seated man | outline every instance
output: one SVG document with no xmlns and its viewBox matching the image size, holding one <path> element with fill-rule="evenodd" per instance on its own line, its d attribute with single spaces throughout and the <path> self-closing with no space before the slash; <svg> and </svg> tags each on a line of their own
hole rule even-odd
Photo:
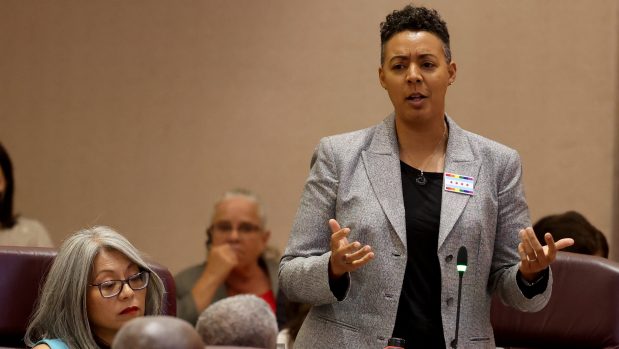
<svg viewBox="0 0 619 349">
<path fill-rule="evenodd" d="M 194 328 L 187 322 L 174 317 L 164 316 L 148 316 L 134 319 L 126 323 L 117 334 L 112 345 L 112 349 L 203 349 L 204 345 L 200 337 Z"/>
<path fill-rule="evenodd" d="M 590 223 L 584 216 L 577 212 L 573 211 L 569 211 L 562 214 L 551 215 L 541 218 L 533 227 L 538 239 L 547 232 L 551 233 L 555 239 L 568 238 L 574 239 L 574 244 L 562 250 L 564 251 L 592 255 L 608 258 L 609 250 L 608 244 L 604 234 Z"/>
<path fill-rule="evenodd" d="M 177 316 L 195 325 L 199 314 L 212 303 L 223 298 L 239 294 L 252 294 L 263 298 L 276 312 L 276 302 L 279 259 L 276 254 L 266 248 L 271 233 L 265 227 L 266 218 L 261 205 L 256 195 L 246 190 L 234 190 L 226 192 L 216 203 L 211 223 L 206 232 L 207 260 L 183 271 L 175 277 L 177 292 Z"/>
<path fill-rule="evenodd" d="M 253 295 L 238 295 L 218 301 L 209 306 L 199 317 L 196 328 L 206 346 L 232 346 L 251 347 L 269 349 L 275 349 L 278 331 L 276 319 L 268 304 L 261 299 Z"/>
</svg>

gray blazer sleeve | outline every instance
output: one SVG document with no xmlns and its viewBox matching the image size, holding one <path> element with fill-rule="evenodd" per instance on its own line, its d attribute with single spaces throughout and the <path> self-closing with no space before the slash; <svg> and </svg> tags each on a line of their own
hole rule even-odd
<svg viewBox="0 0 619 349">
<path fill-rule="evenodd" d="M 514 260 L 519 261 L 517 249 L 519 242 L 518 234 L 514 233 L 524 228 L 522 221 L 530 225 L 530 220 L 521 181 L 522 173 L 520 158 L 517 152 L 512 150 L 503 167 L 505 169 L 497 177 L 499 191 L 498 196 L 498 218 L 496 236 L 489 283 L 490 287 L 496 291 L 503 302 L 521 311 L 537 311 L 542 309 L 550 298 L 552 284 L 552 272 L 545 292 L 528 299 L 522 294 L 516 280 L 520 263 L 514 264 Z"/>
<path fill-rule="evenodd" d="M 300 204 L 291 232 L 288 244 L 280 263 L 279 274 L 280 286 L 290 300 L 318 305 L 338 302 L 329 287 L 328 268 L 330 256 L 330 241 L 331 233 L 328 224 L 328 220 L 335 217 L 335 208 L 339 181 L 338 171 L 331 146 L 328 138 L 323 138 L 319 144 L 313 156 L 310 173 L 305 185 Z M 345 277 L 349 278 L 348 273 Z"/>
</svg>

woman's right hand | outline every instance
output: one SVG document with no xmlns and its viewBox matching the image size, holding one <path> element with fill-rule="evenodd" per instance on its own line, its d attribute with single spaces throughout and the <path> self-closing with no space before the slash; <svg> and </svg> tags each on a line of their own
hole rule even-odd
<svg viewBox="0 0 619 349">
<path fill-rule="evenodd" d="M 216 246 L 212 246 L 208 252 L 208 259 L 206 267 L 203 271 L 201 276 L 194 285 L 191 292 L 198 314 L 202 312 L 208 305 L 210 305 L 217 290 L 225 281 L 230 273 L 238 264 L 238 258 L 233 248 L 229 243 Z"/>
<path fill-rule="evenodd" d="M 338 222 L 334 219 L 330 219 L 328 223 L 332 232 L 330 245 L 331 247 L 331 254 L 329 268 L 329 277 L 332 279 L 338 279 L 346 273 L 354 271 L 362 267 L 374 258 L 374 253 L 369 245 L 362 246 L 357 240 L 349 244 L 347 237 L 350 232 L 350 228 L 341 228 Z"/>
<path fill-rule="evenodd" d="M 226 243 L 221 245 L 213 246 L 208 250 L 208 261 L 205 269 L 203 273 L 222 282 L 227 278 L 230 273 L 239 263 L 237 255 L 233 247 L 230 244 Z"/>
</svg>

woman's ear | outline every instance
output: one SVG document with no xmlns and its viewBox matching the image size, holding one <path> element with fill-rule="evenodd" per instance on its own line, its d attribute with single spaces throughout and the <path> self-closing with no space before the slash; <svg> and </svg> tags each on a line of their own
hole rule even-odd
<svg viewBox="0 0 619 349">
<path fill-rule="evenodd" d="M 381 85 L 385 90 L 386 88 L 386 84 L 384 80 L 385 78 L 385 74 L 383 69 L 382 66 L 378 68 L 379 81 Z"/>
<path fill-rule="evenodd" d="M 449 63 L 448 71 L 449 73 L 449 85 L 453 84 L 455 82 L 456 78 L 457 67 L 456 63 L 452 61 L 452 62 Z"/>
</svg>

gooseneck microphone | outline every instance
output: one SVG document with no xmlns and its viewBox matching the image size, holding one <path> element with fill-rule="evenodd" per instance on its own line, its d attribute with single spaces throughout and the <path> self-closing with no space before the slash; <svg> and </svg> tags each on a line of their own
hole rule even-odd
<svg viewBox="0 0 619 349">
<path fill-rule="evenodd" d="M 462 281 L 463 275 L 467 268 L 468 260 L 467 255 L 467 251 L 466 247 L 462 246 L 458 249 L 457 262 L 457 270 L 459 275 L 458 298 L 457 305 L 456 322 L 455 333 L 455 337 L 451 344 L 451 348 L 457 348 L 458 342 L 459 325 L 460 311 L 461 298 L 462 286 Z"/>
</svg>

